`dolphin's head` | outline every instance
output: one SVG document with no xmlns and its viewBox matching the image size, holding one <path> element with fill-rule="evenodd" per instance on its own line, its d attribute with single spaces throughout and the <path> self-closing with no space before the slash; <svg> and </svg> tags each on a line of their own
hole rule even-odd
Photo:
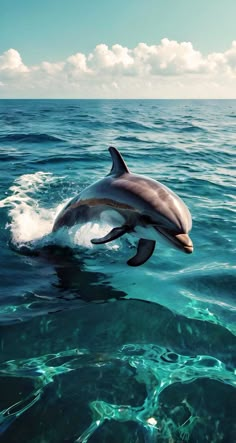
<svg viewBox="0 0 236 443">
<path fill-rule="evenodd" d="M 143 202 L 143 209 L 141 219 L 144 226 L 152 226 L 157 232 L 161 234 L 174 246 L 186 253 L 193 253 L 193 244 L 188 234 L 192 227 L 192 220 L 190 212 L 181 198 L 179 197 L 172 191 L 160 183 L 146 178 L 145 182 L 145 186 L 143 181 L 143 189 L 145 188 L 145 191 L 142 196 Z"/>
<path fill-rule="evenodd" d="M 176 232 L 171 230 L 169 231 L 165 229 L 161 229 L 156 227 L 154 228 L 172 243 L 171 244 L 184 252 L 189 254 L 193 252 L 193 244 L 191 239 L 188 234 L 184 233 L 176 234 Z"/>
</svg>

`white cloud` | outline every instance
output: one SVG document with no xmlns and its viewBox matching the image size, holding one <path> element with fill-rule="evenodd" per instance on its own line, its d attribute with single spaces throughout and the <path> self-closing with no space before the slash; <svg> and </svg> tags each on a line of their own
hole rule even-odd
<svg viewBox="0 0 236 443">
<path fill-rule="evenodd" d="M 227 51 L 226 51 L 225 55 L 226 61 L 231 68 L 231 69 L 235 71 L 236 74 L 236 41 L 233 41 L 232 43 L 232 47 Z"/>
<path fill-rule="evenodd" d="M 149 46 L 141 42 L 134 51 L 137 59 L 149 66 L 149 72 L 155 75 L 177 75 L 187 73 L 197 73 L 204 70 L 206 64 L 200 52 L 193 49 L 192 43 L 187 42 L 179 43 L 175 41 L 171 41 L 166 38 L 162 40 L 160 45 L 155 45 Z"/>
<path fill-rule="evenodd" d="M 58 63 L 52 63 L 48 62 L 44 61 L 46 62 L 42 62 L 41 67 L 41 69 L 47 73 L 47 74 L 52 75 L 56 75 L 57 73 L 62 71 L 65 65 L 65 63 L 64 62 Z M 33 70 L 38 70 L 37 68 Z"/>
<path fill-rule="evenodd" d="M 140 42 L 133 50 L 117 44 L 110 48 L 104 44 L 97 45 L 92 53 L 86 55 L 80 52 L 70 55 L 67 59 L 52 63 L 46 60 L 36 66 L 26 66 L 17 50 L 9 49 L 0 56 L 0 96 L 5 97 L 74 97 L 135 98 L 133 97 L 152 98 L 236 98 L 236 41 L 233 41 L 231 47 L 224 52 L 215 52 L 204 56 L 200 51 L 196 50 L 190 42 L 179 42 L 165 38 L 157 45 L 149 45 Z"/>
<path fill-rule="evenodd" d="M 29 70 L 23 63 L 20 55 L 19 52 L 14 49 L 10 49 L 2 54 L 0 57 L 0 72 L 3 71 L 7 71 L 10 73 L 24 73 L 29 71 Z"/>
<path fill-rule="evenodd" d="M 134 60 L 131 55 L 131 51 L 127 48 L 117 44 L 112 46 L 111 51 L 106 44 L 97 45 L 93 53 L 89 55 L 88 59 L 91 66 L 94 70 L 105 70 L 109 71 L 114 69 L 124 73 L 127 68 L 134 64 Z"/>
<path fill-rule="evenodd" d="M 87 65 L 87 59 L 85 55 L 81 53 L 77 53 L 77 54 L 71 56 L 67 58 L 67 68 L 70 69 L 70 68 L 73 69 L 74 68 L 79 74 L 79 72 L 84 73 L 89 73 L 90 71 L 90 70 Z"/>
</svg>

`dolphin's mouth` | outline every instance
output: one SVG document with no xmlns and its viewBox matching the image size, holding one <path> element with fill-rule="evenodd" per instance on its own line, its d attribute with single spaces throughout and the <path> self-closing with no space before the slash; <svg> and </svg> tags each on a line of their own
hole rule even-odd
<svg viewBox="0 0 236 443">
<path fill-rule="evenodd" d="M 188 235 L 186 234 L 179 234 L 175 236 L 176 241 L 180 243 L 184 250 L 184 252 L 188 253 L 192 253 L 193 251 L 193 245 L 192 241 Z"/>
<path fill-rule="evenodd" d="M 184 252 L 189 254 L 193 252 L 193 244 L 191 238 L 186 233 L 176 234 L 170 231 L 163 229 L 165 228 L 156 227 L 156 230 L 169 240 L 173 245 L 180 249 Z"/>
</svg>

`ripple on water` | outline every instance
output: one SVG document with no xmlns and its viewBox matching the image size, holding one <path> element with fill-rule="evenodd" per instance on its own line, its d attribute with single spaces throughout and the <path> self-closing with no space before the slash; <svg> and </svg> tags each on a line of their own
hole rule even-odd
<svg viewBox="0 0 236 443">
<path fill-rule="evenodd" d="M 8 142 L 15 142 L 28 143 L 59 142 L 63 142 L 64 140 L 57 136 L 52 135 L 44 133 L 12 133 L 14 134 L 10 134 L 0 135 L 0 143 L 1 141 Z"/>
</svg>

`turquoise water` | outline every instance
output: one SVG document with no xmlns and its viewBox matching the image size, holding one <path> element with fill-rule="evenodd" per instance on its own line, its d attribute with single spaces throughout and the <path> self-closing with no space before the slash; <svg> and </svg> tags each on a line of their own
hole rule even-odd
<svg viewBox="0 0 236 443">
<path fill-rule="evenodd" d="M 236 118 L 236 101 L 78 100 L 0 100 L 0 243 L 1 282 L 0 295 L 0 442 L 118 442 L 146 443 L 163 442 L 236 442 L 235 410 L 236 406 L 236 298 L 236 230 L 236 147 L 235 140 Z M 54 218 L 61 208 L 84 188 L 109 172 L 111 164 L 108 146 L 113 144 L 120 150 L 132 172 L 149 176 L 167 185 L 185 201 L 192 213 L 193 227 L 191 234 L 195 249 L 190 256 L 159 242 L 149 262 L 136 269 L 126 266 L 126 260 L 135 254 L 136 241 L 127 235 L 107 245 L 93 246 L 90 239 L 107 233 L 108 225 L 90 224 L 51 235 Z"/>
</svg>

